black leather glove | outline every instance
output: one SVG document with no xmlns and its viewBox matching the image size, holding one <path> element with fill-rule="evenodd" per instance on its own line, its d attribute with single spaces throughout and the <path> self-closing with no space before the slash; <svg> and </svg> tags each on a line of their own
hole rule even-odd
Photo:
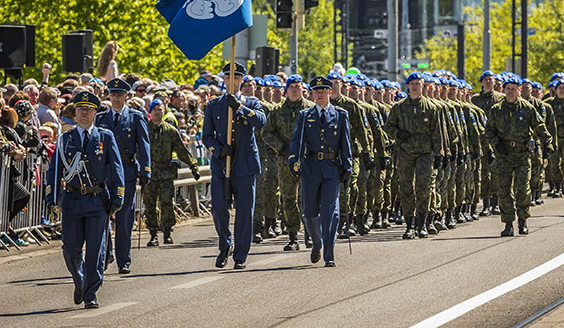
<svg viewBox="0 0 564 328">
<path fill-rule="evenodd" d="M 299 178 L 300 176 L 301 171 L 300 168 L 300 163 L 298 162 L 289 162 L 288 164 L 290 171 L 295 178 Z"/>
<path fill-rule="evenodd" d="M 368 152 L 367 152 L 363 154 L 363 160 L 365 167 L 366 170 L 368 171 L 372 169 L 376 166 L 376 163 L 372 157 Z"/>
<path fill-rule="evenodd" d="M 235 96 L 231 94 L 227 94 L 226 97 L 228 106 L 231 108 L 235 111 L 236 111 L 240 108 L 241 104 L 241 102 L 235 98 Z"/>
<path fill-rule="evenodd" d="M 391 158 L 388 156 L 382 156 L 384 157 L 380 157 L 380 170 L 385 170 L 391 167 Z"/>
<path fill-rule="evenodd" d="M 551 149 L 550 144 L 549 146 L 548 144 L 544 146 L 543 149 L 542 155 L 543 159 L 548 159 L 553 153 Z"/>
<path fill-rule="evenodd" d="M 443 169 L 447 169 L 451 160 L 451 157 L 447 156 L 445 158 L 444 156 L 442 163 L 442 167 Z"/>
<path fill-rule="evenodd" d="M 201 177 L 198 166 L 197 165 L 193 165 L 191 168 L 191 172 L 195 180 L 198 181 L 200 178 Z"/>
<path fill-rule="evenodd" d="M 394 150 L 395 146 L 395 143 L 388 143 L 390 144 L 386 145 L 386 151 L 390 152 Z"/>
<path fill-rule="evenodd" d="M 288 158 L 290 155 L 290 149 L 289 145 L 284 145 L 281 149 L 279 153 L 279 155 L 284 156 L 286 158 Z"/>
<path fill-rule="evenodd" d="M 399 140 L 404 141 L 408 139 L 411 135 L 410 132 L 403 130 L 402 131 L 401 129 L 397 131 L 397 137 Z"/>
<path fill-rule="evenodd" d="M 435 157 L 433 165 L 433 169 L 437 170 L 443 166 L 443 156 L 439 155 Z"/>
<path fill-rule="evenodd" d="M 146 186 L 150 181 L 149 177 L 145 176 L 141 176 L 139 179 L 139 183 L 142 188 Z"/>
<path fill-rule="evenodd" d="M 109 210 L 107 211 L 109 216 L 111 217 L 121 209 L 121 206 L 117 205 L 118 204 L 111 203 Z"/>
<path fill-rule="evenodd" d="M 351 171 L 346 171 L 342 174 L 341 178 L 341 182 L 346 186 L 348 186 L 350 182 L 351 178 Z"/>
<path fill-rule="evenodd" d="M 495 146 L 496 150 L 499 155 L 507 155 L 508 153 L 507 149 L 506 148 L 502 142 L 498 142 Z"/>
<path fill-rule="evenodd" d="M 456 161 L 457 166 L 458 166 L 462 165 L 465 161 L 466 155 L 462 154 L 464 153 L 459 153 L 457 156 L 457 163 Z"/>
<path fill-rule="evenodd" d="M 224 147 L 220 150 L 220 157 L 233 156 L 234 150 L 233 146 L 225 144 L 227 145 L 222 146 Z"/>
<path fill-rule="evenodd" d="M 488 164 L 490 164 L 491 165 L 494 161 L 496 157 L 495 154 L 496 153 L 492 150 L 494 149 L 489 149 L 491 150 L 488 150 L 487 158 Z"/>
</svg>

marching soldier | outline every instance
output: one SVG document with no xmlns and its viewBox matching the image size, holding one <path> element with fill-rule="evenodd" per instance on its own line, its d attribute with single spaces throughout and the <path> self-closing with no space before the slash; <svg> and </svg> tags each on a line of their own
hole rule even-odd
<svg viewBox="0 0 564 328">
<path fill-rule="evenodd" d="M 300 111 L 290 147 L 290 155 L 288 161 L 289 168 L 293 175 L 302 179 L 302 201 L 304 221 L 313 239 L 313 246 L 310 257 L 311 263 L 317 263 L 321 258 L 321 249 L 323 245 L 323 258 L 325 262 L 325 267 L 335 267 L 334 254 L 333 252 L 337 228 L 339 221 L 339 194 L 341 181 L 346 185 L 350 179 L 352 167 L 352 161 L 349 124 L 347 111 L 334 106 L 330 102 L 332 82 L 323 77 L 316 77 L 310 84 L 314 94 L 315 106 Z"/>
<path fill-rule="evenodd" d="M 125 193 L 123 207 L 116 213 L 115 222 L 115 256 L 120 274 L 130 274 L 131 254 L 131 235 L 135 219 L 136 187 L 138 177 L 142 190 L 148 184 L 151 172 L 150 163 L 150 147 L 146 121 L 142 113 L 126 106 L 126 95 L 130 89 L 129 83 L 117 78 L 108 82 L 109 96 L 112 103 L 112 108 L 97 115 L 95 125 L 112 131 L 117 142 L 125 173 Z M 111 239 L 108 239 L 108 258 L 113 260 Z M 137 152 L 139 153 L 139 161 L 134 157 Z"/>
<path fill-rule="evenodd" d="M 46 191 L 46 202 L 49 212 L 54 205 L 60 205 L 62 222 L 63 255 L 68 269 L 72 276 L 75 287 L 74 294 L 74 304 L 85 303 L 85 309 L 98 308 L 96 293 L 102 282 L 105 264 L 106 244 L 108 233 L 109 218 L 121 208 L 124 196 L 124 173 L 118 146 L 111 131 L 97 127 L 93 124 L 100 101 L 97 96 L 87 91 L 76 93 L 73 102 L 76 107 L 76 117 L 77 127 L 62 134 L 59 138 L 48 172 Z M 61 179 L 65 180 L 65 189 L 59 204 L 55 204 L 55 195 L 60 195 Z M 86 241 L 86 253 L 83 259 L 82 248 Z"/>
</svg>

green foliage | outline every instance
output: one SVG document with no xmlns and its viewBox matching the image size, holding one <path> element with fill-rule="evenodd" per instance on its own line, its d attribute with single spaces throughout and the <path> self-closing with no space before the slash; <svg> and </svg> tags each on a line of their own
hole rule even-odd
<svg viewBox="0 0 564 328">
<path fill-rule="evenodd" d="M 528 74 L 531 81 L 539 81 L 546 84 L 553 72 L 562 70 L 561 64 L 564 59 L 564 55 L 561 51 L 564 41 L 564 20 L 564 0 L 555 0 L 553 1 L 546 1 L 537 8 L 533 9 L 529 17 L 529 28 L 536 28 L 536 34 L 528 36 L 529 53 Z M 492 70 L 497 73 L 506 70 L 506 59 L 511 58 L 511 0 L 506 0 L 500 3 L 492 4 L 490 15 L 492 63 Z M 480 86 L 478 79 L 482 72 L 483 24 L 483 7 L 472 8 L 466 7 L 465 12 L 469 18 L 465 23 L 466 29 L 466 80 L 480 91 Z M 426 41 L 426 57 L 430 59 L 430 72 L 442 68 L 457 73 L 457 61 L 452 59 L 457 58 L 457 38 L 444 38 L 440 36 L 435 36 Z M 516 52 L 520 53 L 521 37 L 516 35 Z M 421 52 L 415 55 L 420 59 L 425 57 Z M 520 17 L 519 10 L 516 16 Z"/>
</svg>

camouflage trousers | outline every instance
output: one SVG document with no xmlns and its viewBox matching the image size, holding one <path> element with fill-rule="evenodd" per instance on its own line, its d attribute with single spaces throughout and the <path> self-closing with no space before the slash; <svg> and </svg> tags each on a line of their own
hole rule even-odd
<svg viewBox="0 0 564 328">
<path fill-rule="evenodd" d="M 352 199 L 358 195 L 357 185 L 359 170 L 359 162 L 357 157 L 353 157 L 352 164 L 352 169 L 351 180 L 348 186 L 344 186 L 341 182 L 341 188 L 339 198 L 340 217 L 342 223 L 345 219 L 347 214 L 355 215 L 354 214 L 356 203 L 356 199 Z M 349 213 L 346 212 L 348 208 Z"/>
<path fill-rule="evenodd" d="M 269 218 L 276 218 L 279 207 L 280 201 L 280 196 L 278 192 L 278 165 L 275 156 L 269 156 L 266 160 L 266 165 L 261 167 L 263 171 L 267 170 L 266 171 L 264 186 L 264 202 L 265 200 L 264 209 L 264 217 Z"/>
<path fill-rule="evenodd" d="M 456 166 L 456 163 L 452 162 L 450 164 L 450 175 L 447 182 L 447 190 L 448 208 L 454 208 L 458 205 L 456 201 L 456 192 L 457 188 L 456 181 L 457 173 L 459 169 L 459 166 Z"/>
<path fill-rule="evenodd" d="M 287 164 L 283 163 L 284 159 L 280 158 L 278 160 L 278 184 L 280 189 L 282 209 L 284 216 L 284 223 L 288 232 L 298 232 L 301 227 L 301 214 L 299 193 L 300 191 L 300 179 L 295 178 L 291 172 Z"/>
<path fill-rule="evenodd" d="M 544 161 L 542 157 L 542 151 L 539 147 L 533 154 L 531 158 L 531 180 L 530 182 L 531 190 L 535 192 L 537 191 L 541 191 L 543 186 L 544 178 Z"/>
<path fill-rule="evenodd" d="M 398 152 L 397 168 L 396 169 L 398 175 L 400 188 L 399 193 L 403 212 L 406 218 L 414 217 L 416 213 L 424 214 L 429 212 L 432 192 L 434 185 L 435 175 L 432 167 L 433 163 L 433 158 L 431 154 L 411 154 Z"/>
<path fill-rule="evenodd" d="M 260 158 L 261 174 L 256 174 L 256 185 L 255 190 L 256 194 L 255 199 L 255 204 L 253 216 L 253 223 L 257 223 L 262 226 L 264 224 L 265 202 L 265 184 L 267 172 L 266 168 L 266 164 L 267 160 L 264 158 Z"/>
<path fill-rule="evenodd" d="M 377 163 L 376 167 L 371 170 L 369 180 L 368 189 L 367 193 L 369 202 L 368 208 L 378 212 L 382 211 L 385 212 L 391 209 L 384 206 L 384 187 L 386 175 L 386 170 L 381 170 L 379 161 L 377 159 Z"/>
<path fill-rule="evenodd" d="M 549 159 L 549 163 L 550 169 L 552 176 L 552 182 L 557 183 L 563 182 L 564 174 L 564 153 L 561 145 L 564 145 L 564 138 L 558 138 L 559 146 L 556 153 L 552 154 L 552 155 Z"/>
<path fill-rule="evenodd" d="M 455 179 L 456 186 L 455 203 L 457 207 L 465 203 L 466 193 L 467 180 L 468 172 L 467 174 L 468 168 L 468 162 L 464 162 L 464 163 L 458 166 Z"/>
<path fill-rule="evenodd" d="M 442 168 L 438 170 L 437 181 L 437 187 L 438 197 L 439 201 L 437 205 L 438 213 L 441 214 L 445 211 L 450 207 L 448 195 L 448 184 L 451 174 L 453 164 L 452 163 L 447 166 L 446 170 Z"/>
<path fill-rule="evenodd" d="M 480 186 L 481 184 L 480 192 L 481 198 L 487 198 L 491 196 L 490 191 L 491 174 L 490 169 L 490 165 L 487 159 L 487 156 L 482 156 L 480 160 L 481 162 L 481 175 Z"/>
<path fill-rule="evenodd" d="M 383 185 L 383 200 L 384 202 L 382 206 L 382 211 L 388 212 L 392 210 L 392 199 L 391 186 L 394 169 L 393 167 L 389 167 L 384 171 L 385 173 Z"/>
<path fill-rule="evenodd" d="M 481 167 L 482 161 L 481 163 L 481 158 L 477 158 L 479 159 L 472 160 L 474 168 L 473 171 L 473 192 L 471 202 L 471 204 L 475 205 L 478 204 L 481 197 L 481 174 L 482 170 Z"/>
<path fill-rule="evenodd" d="M 515 212 L 519 219 L 526 219 L 530 217 L 531 190 L 530 188 L 531 170 L 531 160 L 527 157 L 521 157 L 517 159 L 504 156 L 500 156 L 495 161 L 499 161 L 497 167 L 499 171 L 504 173 L 498 178 L 499 187 L 498 192 L 501 217 L 501 222 L 511 222 L 515 220 Z"/>
<path fill-rule="evenodd" d="M 356 161 L 359 162 L 359 172 L 357 178 L 357 188 L 352 192 L 356 191 L 356 196 L 355 194 L 351 195 L 351 199 L 356 199 L 356 207 L 351 206 L 351 208 L 355 208 L 355 215 L 364 215 L 368 213 L 367 204 L 367 186 L 369 175 L 369 171 L 366 170 L 365 166 L 363 161 L 357 158 Z"/>
<path fill-rule="evenodd" d="M 169 228 L 174 226 L 176 222 L 176 218 L 174 210 L 174 194 L 175 196 L 173 179 L 167 179 L 163 180 L 151 180 L 149 184 L 146 185 L 143 195 L 143 200 L 145 205 L 146 217 L 146 225 L 149 230 L 153 231 L 158 230 L 159 226 L 158 218 L 157 205 L 160 213 L 161 225 L 166 228 Z"/>
</svg>

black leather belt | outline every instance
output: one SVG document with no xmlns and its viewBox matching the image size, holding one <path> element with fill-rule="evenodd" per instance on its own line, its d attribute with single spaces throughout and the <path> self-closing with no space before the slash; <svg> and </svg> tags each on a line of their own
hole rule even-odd
<svg viewBox="0 0 564 328">
<path fill-rule="evenodd" d="M 155 161 L 151 162 L 151 167 L 162 168 L 168 168 L 170 167 L 170 163 L 162 163 L 154 162 Z"/>
<path fill-rule="evenodd" d="M 526 144 L 513 141 L 503 140 L 504 144 L 512 148 L 521 149 L 521 150 L 526 149 L 528 149 L 528 147 Z"/>
<path fill-rule="evenodd" d="M 309 149 L 307 149 L 307 155 L 317 158 L 318 160 L 333 159 L 337 158 L 337 153 L 333 152 L 334 153 L 315 152 Z"/>
<path fill-rule="evenodd" d="M 83 195 L 90 194 L 100 194 L 105 188 L 105 183 L 100 184 L 102 185 L 87 187 L 72 186 L 67 184 L 65 187 L 66 190 L 70 192 L 79 193 Z"/>
</svg>

